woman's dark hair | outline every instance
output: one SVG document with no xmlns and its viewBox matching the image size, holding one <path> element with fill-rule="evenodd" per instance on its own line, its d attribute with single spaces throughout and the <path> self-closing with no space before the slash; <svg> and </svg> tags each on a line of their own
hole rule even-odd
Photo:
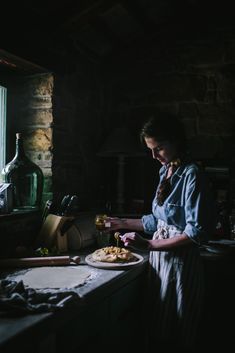
<svg viewBox="0 0 235 353">
<path fill-rule="evenodd" d="M 140 138 L 142 143 L 144 143 L 146 138 L 154 138 L 157 142 L 169 141 L 175 145 L 179 154 L 185 153 L 186 145 L 186 137 L 184 127 L 182 123 L 178 118 L 179 117 L 166 113 L 159 113 L 159 115 L 155 117 L 152 117 L 144 124 L 140 133 Z"/>
<path fill-rule="evenodd" d="M 186 154 L 187 146 L 185 131 L 183 125 L 179 119 L 175 116 L 165 113 L 160 113 L 159 116 L 152 117 L 144 124 L 140 134 L 141 143 L 145 143 L 145 138 L 152 138 L 159 142 L 167 141 L 175 145 L 177 151 L 177 155 L 178 161 L 182 160 Z M 162 206 L 165 200 L 171 192 L 171 186 L 170 179 L 165 177 L 162 181 L 158 188 L 156 196 L 157 201 L 158 205 Z M 173 171 L 177 168 L 177 162 L 171 166 Z"/>
</svg>

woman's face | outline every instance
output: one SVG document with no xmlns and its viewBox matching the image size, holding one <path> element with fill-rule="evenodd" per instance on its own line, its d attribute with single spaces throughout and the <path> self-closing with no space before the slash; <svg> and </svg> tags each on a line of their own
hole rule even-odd
<svg viewBox="0 0 235 353">
<path fill-rule="evenodd" d="M 175 147 L 171 142 L 165 141 L 159 142 L 154 139 L 149 137 L 150 138 L 145 138 L 145 142 L 147 147 L 151 150 L 153 158 L 158 160 L 162 165 L 166 165 L 167 164 L 177 157 L 177 151 Z"/>
</svg>

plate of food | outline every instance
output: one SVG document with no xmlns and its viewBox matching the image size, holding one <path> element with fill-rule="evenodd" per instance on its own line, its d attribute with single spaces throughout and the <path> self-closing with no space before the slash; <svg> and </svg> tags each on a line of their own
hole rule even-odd
<svg viewBox="0 0 235 353">
<path fill-rule="evenodd" d="M 104 247 L 96 250 L 92 253 L 86 256 L 85 260 L 88 265 L 99 268 L 104 269 L 120 269 L 120 270 L 129 268 L 137 265 L 143 262 L 144 258 L 140 254 L 134 253 L 127 249 L 122 247 L 112 246 L 107 246 L 109 247 Z"/>
</svg>

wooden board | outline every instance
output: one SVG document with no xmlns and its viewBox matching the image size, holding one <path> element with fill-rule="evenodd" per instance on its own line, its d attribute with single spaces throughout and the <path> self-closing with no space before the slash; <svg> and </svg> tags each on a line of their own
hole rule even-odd
<svg viewBox="0 0 235 353">
<path fill-rule="evenodd" d="M 73 219 L 73 217 L 68 217 L 55 215 L 53 214 L 49 214 L 46 219 L 42 226 L 35 244 L 35 247 L 44 246 L 50 249 L 54 246 L 56 246 L 59 251 L 62 252 L 68 252 L 67 234 L 65 234 L 61 235 L 61 228 L 66 221 L 69 220 Z"/>
</svg>

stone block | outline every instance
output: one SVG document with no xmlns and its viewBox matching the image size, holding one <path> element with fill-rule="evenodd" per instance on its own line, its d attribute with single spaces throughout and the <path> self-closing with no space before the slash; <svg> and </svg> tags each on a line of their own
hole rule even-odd
<svg viewBox="0 0 235 353">
<path fill-rule="evenodd" d="M 27 137 L 25 139 L 25 145 L 28 150 L 44 152 L 49 151 L 52 146 L 52 131 L 51 127 L 46 129 L 36 129 L 32 131 L 28 131 L 27 133 Z"/>
<path fill-rule="evenodd" d="M 33 77 L 28 81 L 27 88 L 30 93 L 30 94 L 43 96 L 44 95 L 52 96 L 53 92 L 54 82 L 54 78 L 52 74 L 45 74 L 41 75 L 38 75 Z"/>
<path fill-rule="evenodd" d="M 24 124 L 27 126 L 42 126 L 49 127 L 52 122 L 53 122 L 53 118 L 52 109 L 25 109 L 25 112 L 20 113 L 23 115 L 24 115 Z"/>
<path fill-rule="evenodd" d="M 30 109 L 47 109 L 47 110 L 52 108 L 52 100 L 51 96 L 47 95 L 48 96 L 38 95 L 34 95 L 29 101 L 28 99 L 28 104 L 27 108 Z"/>
</svg>

